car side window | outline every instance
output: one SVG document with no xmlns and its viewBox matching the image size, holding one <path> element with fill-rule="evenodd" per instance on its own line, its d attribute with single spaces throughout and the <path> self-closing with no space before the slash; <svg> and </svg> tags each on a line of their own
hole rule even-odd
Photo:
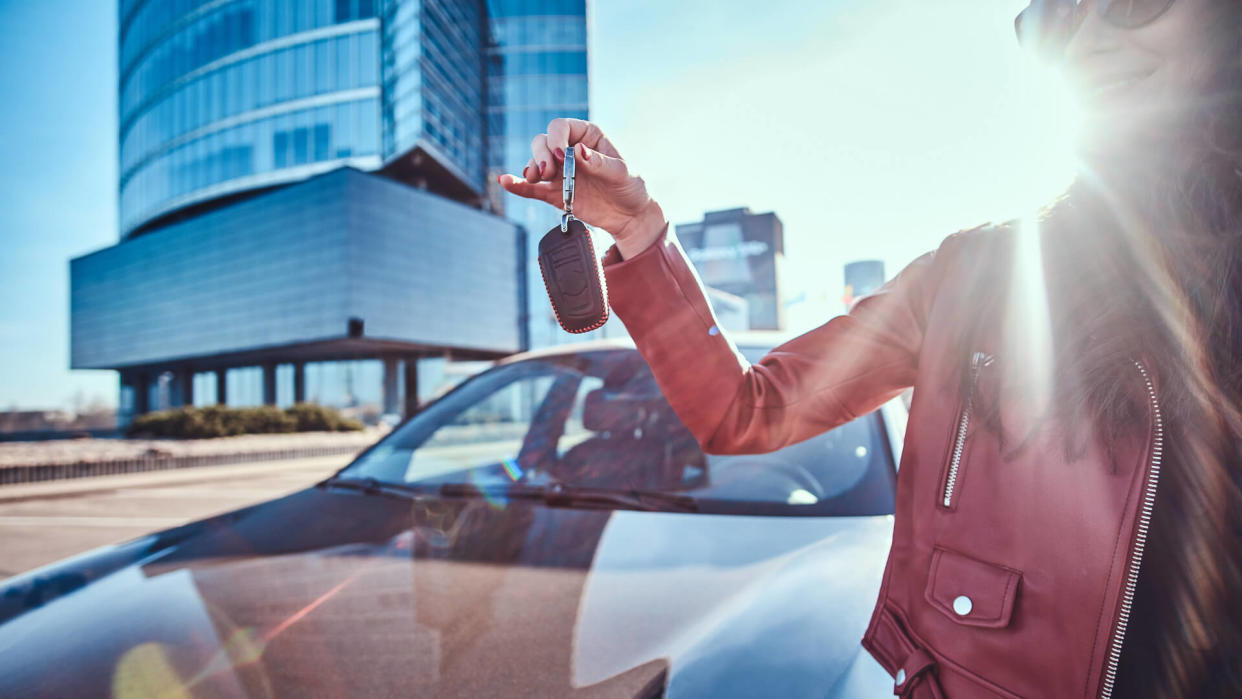
<svg viewBox="0 0 1242 699">
<path fill-rule="evenodd" d="M 572 409 L 566 421 L 563 432 L 557 444 L 557 457 L 562 457 L 574 446 L 588 439 L 594 435 L 593 431 L 585 427 L 583 419 L 586 397 L 589 393 L 605 386 L 602 378 L 591 376 L 584 376 L 579 384 Z"/>
<path fill-rule="evenodd" d="M 508 384 L 457 414 L 452 420 L 440 428 L 425 446 L 438 446 L 468 443 L 497 442 L 520 440 L 525 436 L 529 429 L 536 410 L 547 394 L 555 377 L 548 375 L 537 375 L 524 378 Z"/>
</svg>

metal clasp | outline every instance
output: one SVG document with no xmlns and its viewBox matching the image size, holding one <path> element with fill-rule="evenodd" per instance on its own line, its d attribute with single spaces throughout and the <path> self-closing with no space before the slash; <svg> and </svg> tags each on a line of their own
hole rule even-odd
<svg viewBox="0 0 1242 699">
<path fill-rule="evenodd" d="M 575 172 L 574 147 L 571 145 L 566 147 L 563 168 L 563 182 L 562 189 L 565 211 L 562 216 L 561 223 L 561 231 L 567 234 L 569 223 L 573 218 L 573 206 L 575 182 Z"/>
</svg>

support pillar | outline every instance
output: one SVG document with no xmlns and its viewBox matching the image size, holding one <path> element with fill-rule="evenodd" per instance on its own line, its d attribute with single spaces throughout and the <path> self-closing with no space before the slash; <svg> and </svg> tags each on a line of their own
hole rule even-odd
<svg viewBox="0 0 1242 699">
<path fill-rule="evenodd" d="M 382 358 L 383 364 L 383 387 L 382 396 L 383 414 L 394 414 L 400 411 L 398 386 L 399 370 L 399 358 L 394 356 L 386 356 Z"/>
<path fill-rule="evenodd" d="M 177 372 L 175 378 L 179 391 L 180 406 L 186 407 L 190 407 L 194 406 L 194 372 L 192 368 L 186 368 Z"/>
<path fill-rule="evenodd" d="M 294 403 L 302 403 L 306 401 L 306 385 L 305 362 L 295 362 L 293 365 L 293 399 Z"/>
<path fill-rule="evenodd" d="M 215 371 L 217 388 L 216 395 L 216 405 L 227 406 L 227 369 L 222 368 Z"/>
<path fill-rule="evenodd" d="M 263 397 L 263 404 L 271 406 L 276 404 L 276 363 L 267 363 L 262 365 Z"/>
<path fill-rule="evenodd" d="M 408 355 L 405 360 L 404 383 L 404 396 L 403 417 L 407 417 L 415 413 L 419 408 L 418 364 L 419 360 L 419 355 Z"/>
<path fill-rule="evenodd" d="M 149 388 L 150 384 L 148 375 L 144 372 L 139 371 L 134 373 L 132 377 L 132 383 L 134 394 L 134 416 L 146 414 L 150 410 L 149 395 Z"/>
</svg>

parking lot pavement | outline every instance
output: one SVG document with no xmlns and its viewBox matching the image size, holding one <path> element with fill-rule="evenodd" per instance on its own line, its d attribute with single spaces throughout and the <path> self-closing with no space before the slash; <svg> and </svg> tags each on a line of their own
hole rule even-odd
<svg viewBox="0 0 1242 699">
<path fill-rule="evenodd" d="M 302 489 L 322 479 L 348 463 L 349 457 L 338 456 L 289 461 L 184 469 L 0 487 L 0 579 L 107 544 L 114 543 L 242 507 Z"/>
</svg>

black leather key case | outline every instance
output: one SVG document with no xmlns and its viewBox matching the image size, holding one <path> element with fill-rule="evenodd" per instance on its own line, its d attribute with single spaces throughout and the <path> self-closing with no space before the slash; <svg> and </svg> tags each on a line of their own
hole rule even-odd
<svg viewBox="0 0 1242 699">
<path fill-rule="evenodd" d="M 599 328 L 608 320 L 609 312 L 605 280 L 602 268 L 594 250 L 589 229 L 579 220 L 571 219 L 568 224 L 568 232 L 562 232 L 558 224 L 540 240 L 538 261 L 545 286 L 558 322 L 568 333 L 582 333 Z"/>
</svg>

